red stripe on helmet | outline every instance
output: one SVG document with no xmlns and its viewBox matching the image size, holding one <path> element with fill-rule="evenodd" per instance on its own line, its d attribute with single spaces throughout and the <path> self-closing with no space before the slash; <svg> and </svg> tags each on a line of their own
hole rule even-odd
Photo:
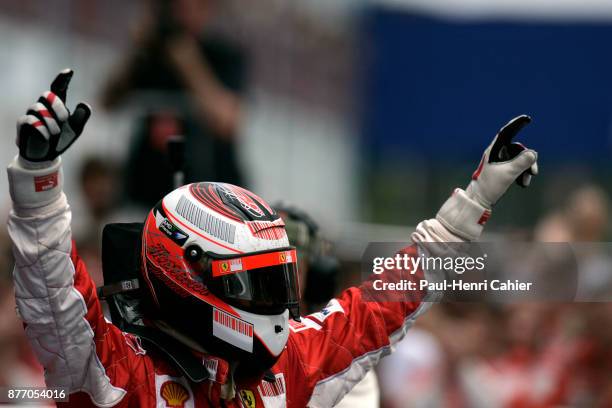
<svg viewBox="0 0 612 408">
<path fill-rule="evenodd" d="M 215 277 L 251 270 L 272 266 L 294 263 L 297 263 L 296 251 L 295 249 L 291 249 L 244 256 L 237 258 L 218 260 L 212 261 L 212 276 Z"/>
</svg>

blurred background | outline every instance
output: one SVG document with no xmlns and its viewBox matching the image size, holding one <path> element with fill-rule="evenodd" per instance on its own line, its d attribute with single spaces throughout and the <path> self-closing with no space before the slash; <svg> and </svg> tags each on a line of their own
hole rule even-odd
<svg viewBox="0 0 612 408">
<path fill-rule="evenodd" d="M 488 239 L 555 241 L 609 241 L 609 196 L 612 191 L 612 2 L 605 0 L 258 0 L 257 5 L 237 0 L 56 0 L 52 6 L 42 0 L 0 1 L 0 127 L 3 138 L 0 160 L 7 165 L 14 155 L 15 122 L 49 85 L 56 73 L 65 66 L 75 69 L 68 107 L 84 99 L 95 111 L 84 135 L 65 157 L 66 191 L 72 204 L 74 237 L 96 283 L 103 284 L 100 251 L 101 228 L 110 221 L 142 221 L 148 208 L 172 188 L 172 167 L 168 157 L 167 142 L 180 134 L 185 144 L 185 181 L 224 181 L 243 185 L 272 202 L 290 203 L 305 212 L 320 226 L 315 234 L 326 237 L 322 251 L 337 261 L 336 291 L 358 281 L 360 256 L 369 241 L 408 241 L 413 226 L 434 214 L 455 186 L 465 186 L 485 147 L 502 125 L 517 114 L 529 113 L 534 121 L 518 138 L 540 152 L 540 174 L 527 195 L 515 186 L 497 208 L 488 226 Z M 493 407 L 612 406 L 612 306 L 608 303 L 581 304 L 525 304 L 497 307 L 463 304 L 436 305 L 378 369 L 379 400 L 382 407 Z M 10 244 L 3 230 L 0 240 L 0 385 L 42 385 L 42 373 L 30 352 L 15 314 L 11 282 Z M 598 285 L 612 276 L 612 260 L 594 252 L 590 266 L 590 284 Z M 1 211 L 5 218 L 10 208 L 6 178 L 0 177 Z M 324 271 L 320 281 L 308 279 L 308 285 L 330 286 Z"/>
</svg>

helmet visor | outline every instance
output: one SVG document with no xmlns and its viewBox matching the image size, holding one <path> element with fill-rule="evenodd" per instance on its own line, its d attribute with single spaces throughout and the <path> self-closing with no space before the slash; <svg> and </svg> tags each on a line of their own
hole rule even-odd
<svg viewBox="0 0 612 408">
<path fill-rule="evenodd" d="M 299 286 L 296 253 L 295 249 L 284 250 L 244 256 L 239 258 L 216 260 L 212 261 L 212 277 L 207 286 L 212 293 L 226 301 L 231 305 L 253 313 L 264 314 L 279 314 L 288 308 L 293 318 L 299 318 Z"/>
</svg>

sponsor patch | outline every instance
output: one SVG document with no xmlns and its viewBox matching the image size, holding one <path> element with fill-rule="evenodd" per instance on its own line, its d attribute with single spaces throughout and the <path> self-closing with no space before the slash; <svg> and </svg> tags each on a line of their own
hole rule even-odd
<svg viewBox="0 0 612 408">
<path fill-rule="evenodd" d="M 157 407 L 174 408 L 194 408 L 194 399 L 193 394 L 186 380 L 182 377 L 173 377 L 166 375 L 155 375 Z"/>
<path fill-rule="evenodd" d="M 254 328 L 252 324 L 238 318 L 218 309 L 213 308 L 213 335 L 218 338 L 227 342 L 245 351 L 252 352 L 253 348 L 253 334 Z"/>
<path fill-rule="evenodd" d="M 239 392 L 240 398 L 242 402 L 246 408 L 254 408 L 256 407 L 256 403 L 255 396 L 252 391 L 248 390 L 242 390 Z"/>
<path fill-rule="evenodd" d="M 133 350 L 136 355 L 146 355 L 146 352 L 141 343 L 140 337 L 124 332 L 121 334 L 123 334 L 126 344 Z"/>
<path fill-rule="evenodd" d="M 325 320 L 328 317 L 332 314 L 337 312 L 344 313 L 344 309 L 342 307 L 339 303 L 337 299 L 332 299 L 320 312 L 314 313 L 306 317 L 311 318 L 320 324 L 322 324 Z"/>
<path fill-rule="evenodd" d="M 275 374 L 275 382 L 268 382 L 263 379 L 257 388 L 263 403 L 266 408 L 282 408 L 286 407 L 286 390 L 285 381 L 283 373 Z"/>
<path fill-rule="evenodd" d="M 173 224 L 166 219 L 164 219 L 160 225 L 160 230 L 165 234 L 172 240 L 180 246 L 183 246 L 187 240 L 189 236 Z"/>
<path fill-rule="evenodd" d="M 57 186 L 59 181 L 58 171 L 47 175 L 41 176 L 35 176 L 34 181 L 35 192 L 43 192 L 51 189 Z"/>
<path fill-rule="evenodd" d="M 155 216 L 155 220 L 157 228 L 164 234 L 179 246 L 183 246 L 189 237 L 184 231 L 177 227 L 164 216 L 162 212 L 156 210 Z"/>
<path fill-rule="evenodd" d="M 218 364 L 218 360 L 214 359 L 203 358 L 203 364 L 208 372 L 209 378 L 211 381 L 215 381 L 217 378 Z"/>
<path fill-rule="evenodd" d="M 230 260 L 230 271 L 232 272 L 236 272 L 244 270 L 243 269 L 243 267 L 242 260 L 239 258 L 237 259 Z"/>
<path fill-rule="evenodd" d="M 284 263 L 290 263 L 294 262 L 292 254 L 292 251 L 284 251 L 286 252 L 282 252 L 280 256 L 281 256 L 281 262 Z"/>
<path fill-rule="evenodd" d="M 219 267 L 217 271 L 216 276 L 240 272 L 244 270 L 243 266 L 242 259 L 239 258 L 220 262 Z"/>
<path fill-rule="evenodd" d="M 296 333 L 308 329 L 321 330 L 322 327 L 317 323 L 307 317 L 302 317 L 300 322 L 295 321 L 290 319 L 289 326 L 290 330 Z"/>
</svg>

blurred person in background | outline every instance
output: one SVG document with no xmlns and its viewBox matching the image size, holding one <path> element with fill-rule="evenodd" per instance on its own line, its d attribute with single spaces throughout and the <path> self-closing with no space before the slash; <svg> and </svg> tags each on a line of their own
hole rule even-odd
<svg viewBox="0 0 612 408">
<path fill-rule="evenodd" d="M 92 156 L 84 159 L 79 176 L 79 182 L 85 204 L 83 213 L 78 213 L 74 223 L 73 232 L 75 241 L 79 247 L 81 256 L 90 265 L 89 273 L 98 287 L 103 284 L 102 267 L 100 254 L 102 230 L 105 225 L 124 215 L 117 212 L 119 208 L 119 197 L 121 188 L 120 169 L 113 160 Z"/>
<path fill-rule="evenodd" d="M 545 242 L 558 242 L 562 241 L 582 243 L 576 251 L 579 262 L 578 298 L 603 301 L 598 302 L 558 305 L 557 309 L 549 313 L 546 319 L 556 318 L 559 322 L 557 331 L 553 332 L 550 341 L 565 345 L 564 354 L 569 356 L 565 389 L 569 400 L 577 405 L 604 406 L 612 406 L 612 326 L 612 309 L 608 301 L 612 284 L 612 261 L 606 248 L 609 235 L 610 201 L 606 192 L 598 184 L 586 184 L 571 191 L 559 208 L 544 216 L 542 220 L 536 227 L 535 238 Z M 590 241 L 595 245 L 587 245 Z"/>
<path fill-rule="evenodd" d="M 108 108 L 116 108 L 130 97 L 147 110 L 144 118 L 139 121 L 128 164 L 126 192 L 129 198 L 145 208 L 151 207 L 162 196 L 173 189 L 172 172 L 167 159 L 167 142 L 172 136 L 185 136 L 186 150 L 185 181 L 212 180 L 242 185 L 243 180 L 236 152 L 236 144 L 242 109 L 242 95 L 245 89 L 246 74 L 245 59 L 240 48 L 219 36 L 206 32 L 206 27 L 215 16 L 216 0 L 150 0 L 148 13 L 142 22 L 131 50 L 115 74 L 111 77 L 103 91 L 103 104 Z"/>
<path fill-rule="evenodd" d="M 534 229 L 534 236 L 537 241 L 544 242 L 600 242 L 605 240 L 608 235 L 609 225 L 609 199 L 605 191 L 599 186 L 592 184 L 587 184 L 571 191 L 559 208 L 554 209 L 542 217 Z"/>
<path fill-rule="evenodd" d="M 497 323 L 498 313 L 494 307 L 479 304 L 453 303 L 442 303 L 432 307 L 430 313 L 422 319 L 417 324 L 396 347 L 396 351 L 381 362 L 378 368 L 384 408 L 394 408 L 413 407 L 417 408 L 440 407 L 485 407 L 502 406 L 492 404 L 487 393 L 482 391 L 477 384 L 470 384 L 470 380 L 466 373 L 472 365 L 496 352 L 499 348 L 501 333 Z"/>
<path fill-rule="evenodd" d="M 317 316 L 318 311 L 325 308 L 326 304 L 338 293 L 338 275 L 340 271 L 340 263 L 333 255 L 331 245 L 321 234 L 318 225 L 311 216 L 299 208 L 283 203 L 277 203 L 274 208 L 284 221 L 289 242 L 296 247 L 298 255 L 301 299 L 300 310 L 302 314 Z M 378 382 L 375 371 L 371 370 L 366 375 L 336 406 L 342 408 L 375 408 L 379 406 L 380 394 Z"/>
<path fill-rule="evenodd" d="M 570 399 L 566 392 L 566 383 L 569 375 L 568 366 L 571 356 L 562 352 L 567 350 L 564 345 L 553 340 L 558 324 L 557 306 L 541 303 L 516 303 L 503 308 L 497 318 L 496 330 L 504 335 L 499 339 L 496 351 L 471 362 L 466 357 L 461 375 L 464 388 L 478 403 L 473 406 L 484 407 L 490 406 L 501 407 L 549 407 L 568 404 Z"/>
<path fill-rule="evenodd" d="M 610 214 L 610 205 L 609 198 L 602 188 L 593 184 L 586 184 L 570 193 L 566 202 L 561 210 L 570 236 L 569 242 L 590 243 L 601 243 L 607 241 L 609 228 Z M 596 245 L 591 246 L 583 245 L 580 249 L 580 269 L 578 293 L 578 298 L 588 294 L 593 300 L 599 294 L 602 300 L 610 299 L 612 284 L 612 260 L 608 251 Z"/>
<path fill-rule="evenodd" d="M 577 189 L 570 194 L 567 201 L 564 212 L 572 234 L 572 242 L 599 242 L 604 241 L 607 236 L 609 225 L 609 210 L 610 206 L 609 199 L 605 191 L 599 186 L 592 184 L 588 184 Z"/>
</svg>

